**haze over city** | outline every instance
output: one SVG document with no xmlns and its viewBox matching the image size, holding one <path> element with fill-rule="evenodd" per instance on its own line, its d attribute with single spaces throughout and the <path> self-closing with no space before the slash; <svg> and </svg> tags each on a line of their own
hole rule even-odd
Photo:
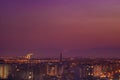
<svg viewBox="0 0 120 80">
<path fill-rule="evenodd" d="M 119 57 L 120 55 L 120 1 L 118 0 L 1 0 L 0 3 L 0 56 L 20 56 L 24 55 L 29 52 L 31 52 L 35 53 L 35 56 L 46 57 L 50 57 L 59 56 L 60 53 L 63 52 L 63 56 L 70 57 L 76 56 L 83 57 Z"/>
</svg>

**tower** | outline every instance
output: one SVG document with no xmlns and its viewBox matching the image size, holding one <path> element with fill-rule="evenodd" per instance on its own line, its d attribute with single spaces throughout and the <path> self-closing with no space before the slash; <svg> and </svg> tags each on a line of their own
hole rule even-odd
<svg viewBox="0 0 120 80">
<path fill-rule="evenodd" d="M 61 63 L 62 61 L 62 53 L 60 53 L 60 59 L 59 59 Z"/>
</svg>

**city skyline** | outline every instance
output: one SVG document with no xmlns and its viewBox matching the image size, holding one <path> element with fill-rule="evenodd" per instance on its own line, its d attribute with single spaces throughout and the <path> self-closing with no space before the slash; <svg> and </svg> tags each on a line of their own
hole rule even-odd
<svg viewBox="0 0 120 80">
<path fill-rule="evenodd" d="M 120 36 L 119 38 L 120 30 L 120 10 L 119 12 L 120 6 L 120 1 L 118 0 L 83 0 L 50 0 L 38 0 L 40 1 L 22 0 L 18 1 L 14 0 L 11 1 L 7 0 L 3 0 L 5 1 L 0 1 L 0 52 L 0 56 L 19 56 L 24 55 L 29 52 L 33 52 L 37 56 L 46 57 L 50 57 L 59 56 L 60 53 L 63 52 L 63 56 L 71 57 L 75 56 L 84 57 L 119 57 L 120 55 Z"/>
</svg>

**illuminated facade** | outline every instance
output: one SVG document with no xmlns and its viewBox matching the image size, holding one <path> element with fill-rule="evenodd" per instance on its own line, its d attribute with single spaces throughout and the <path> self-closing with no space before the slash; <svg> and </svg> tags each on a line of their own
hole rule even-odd
<svg viewBox="0 0 120 80">
<path fill-rule="evenodd" d="M 48 63 L 47 68 L 47 75 L 52 76 L 57 76 L 58 74 L 58 66 L 56 65 L 51 64 L 50 66 Z"/>
<path fill-rule="evenodd" d="M 10 66 L 6 64 L 0 64 L 0 79 L 7 79 L 10 73 Z"/>
<path fill-rule="evenodd" d="M 93 71 L 93 73 L 94 77 L 98 77 L 102 75 L 103 74 L 102 71 L 102 66 L 100 65 L 95 65 Z"/>
</svg>

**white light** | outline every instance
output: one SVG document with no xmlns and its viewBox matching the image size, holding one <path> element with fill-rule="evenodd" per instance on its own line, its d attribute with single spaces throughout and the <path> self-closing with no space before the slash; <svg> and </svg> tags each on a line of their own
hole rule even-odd
<svg viewBox="0 0 120 80">
<path fill-rule="evenodd" d="M 32 77 L 33 76 L 29 76 L 28 79 L 31 79 Z"/>
</svg>

